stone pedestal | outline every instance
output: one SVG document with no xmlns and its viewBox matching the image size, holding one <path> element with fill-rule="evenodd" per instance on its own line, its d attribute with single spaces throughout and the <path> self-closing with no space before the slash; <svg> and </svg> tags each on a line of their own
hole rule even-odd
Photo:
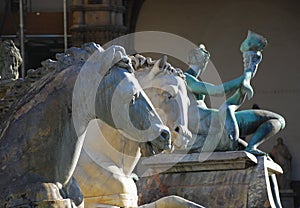
<svg viewBox="0 0 300 208">
<path fill-rule="evenodd" d="M 159 155 L 143 161 L 143 165 L 149 168 L 147 173 L 151 176 L 141 178 L 138 182 L 139 204 L 145 204 L 154 201 L 164 196 L 171 195 L 178 195 L 202 205 L 206 207 L 263 207 L 276 207 L 273 195 L 270 183 L 271 176 L 276 188 L 276 180 L 274 174 L 282 173 L 282 169 L 275 163 L 263 156 L 257 158 L 253 155 L 243 151 L 236 152 L 197 153 L 185 155 L 176 154 L 164 155 Z"/>
<path fill-rule="evenodd" d="M 294 202 L 294 197 L 296 196 L 295 192 L 291 189 L 283 189 L 285 190 L 280 190 L 280 196 L 282 204 L 282 207 L 285 208 L 293 208 L 295 207 Z"/>
</svg>

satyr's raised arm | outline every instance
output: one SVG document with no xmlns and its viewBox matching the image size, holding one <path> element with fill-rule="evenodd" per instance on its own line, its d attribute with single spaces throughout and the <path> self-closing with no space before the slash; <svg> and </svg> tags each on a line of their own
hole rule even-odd
<svg viewBox="0 0 300 208">
<path fill-rule="evenodd" d="M 203 82 L 197 79 L 199 76 L 205 69 L 210 57 L 210 54 L 202 43 L 198 48 L 191 50 L 188 55 L 189 68 L 185 74 L 188 87 L 193 93 L 197 94 L 215 96 L 221 96 L 225 93 L 226 95 L 235 91 L 242 86 L 243 82 L 249 77 L 249 74 L 245 73 L 241 76 L 237 78 L 219 85 L 215 85 L 211 83 Z"/>
<path fill-rule="evenodd" d="M 241 92 L 247 94 L 249 100 L 253 95 L 253 90 L 250 84 L 250 81 L 255 75 L 259 64 L 262 60 L 262 50 L 266 47 L 267 43 L 267 40 L 262 36 L 253 32 L 249 31 L 248 32 L 247 38 L 242 42 L 240 49 L 243 54 L 244 70 L 245 70 L 244 74 L 245 78 L 242 85 L 241 90 Z"/>
<path fill-rule="evenodd" d="M 196 94 L 200 94 L 214 96 L 222 96 L 222 95 L 231 93 L 239 88 L 242 84 L 245 78 L 245 74 L 237 78 L 219 85 L 213 85 L 215 84 L 199 81 L 198 79 L 186 72 L 185 74 L 186 76 L 186 80 L 189 90 Z"/>
</svg>

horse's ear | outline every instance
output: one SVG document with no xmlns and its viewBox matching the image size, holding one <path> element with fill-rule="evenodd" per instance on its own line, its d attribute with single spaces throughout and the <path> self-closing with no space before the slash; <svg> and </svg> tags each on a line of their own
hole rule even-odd
<svg viewBox="0 0 300 208">
<path fill-rule="evenodd" d="M 118 62 L 124 58 L 127 58 L 126 53 L 124 48 L 120 46 L 114 46 L 114 45 L 110 47 L 103 51 L 99 51 L 96 57 L 98 62 L 101 63 L 101 67 L 99 69 L 99 73 L 104 76 L 109 69 Z"/>
<path fill-rule="evenodd" d="M 163 57 L 159 60 L 161 60 L 159 66 L 161 69 L 165 68 L 165 67 L 167 63 L 167 58 L 169 58 L 165 55 L 163 55 Z"/>
<path fill-rule="evenodd" d="M 163 57 L 155 62 L 153 68 L 152 67 L 152 72 L 155 76 L 156 75 L 161 72 L 162 72 L 165 66 L 166 66 L 167 61 L 167 57 L 165 54 Z"/>
</svg>

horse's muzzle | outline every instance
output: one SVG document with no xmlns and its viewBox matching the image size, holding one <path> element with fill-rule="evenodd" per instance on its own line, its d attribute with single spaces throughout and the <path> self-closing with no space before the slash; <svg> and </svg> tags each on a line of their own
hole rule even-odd
<svg viewBox="0 0 300 208">
<path fill-rule="evenodd" d="M 162 129 L 159 136 L 155 139 L 151 141 L 151 145 L 153 146 L 153 151 L 154 149 L 155 154 L 157 154 L 163 151 L 168 151 L 172 149 L 171 142 L 171 134 L 169 130 L 167 129 Z"/>
<path fill-rule="evenodd" d="M 192 137 L 192 133 L 184 126 L 180 125 L 178 125 L 172 133 L 172 137 L 173 143 L 176 147 L 176 149 L 186 149 L 188 143 Z"/>
<path fill-rule="evenodd" d="M 170 131 L 167 129 L 162 129 L 159 136 L 153 140 L 142 144 L 141 146 L 142 150 L 142 155 L 147 157 L 150 156 L 161 153 L 161 152 L 165 151 L 167 152 L 172 150 Z"/>
</svg>

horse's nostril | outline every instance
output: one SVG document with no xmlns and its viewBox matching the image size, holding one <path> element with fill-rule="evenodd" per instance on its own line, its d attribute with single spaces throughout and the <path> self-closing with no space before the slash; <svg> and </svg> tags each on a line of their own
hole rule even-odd
<svg viewBox="0 0 300 208">
<path fill-rule="evenodd" d="M 175 129 L 175 132 L 179 133 L 180 131 L 180 129 L 178 125 Z"/>
<path fill-rule="evenodd" d="M 165 140 L 169 140 L 170 136 L 170 135 L 169 131 L 165 130 L 162 130 L 161 133 L 161 137 L 165 139 Z"/>
</svg>

